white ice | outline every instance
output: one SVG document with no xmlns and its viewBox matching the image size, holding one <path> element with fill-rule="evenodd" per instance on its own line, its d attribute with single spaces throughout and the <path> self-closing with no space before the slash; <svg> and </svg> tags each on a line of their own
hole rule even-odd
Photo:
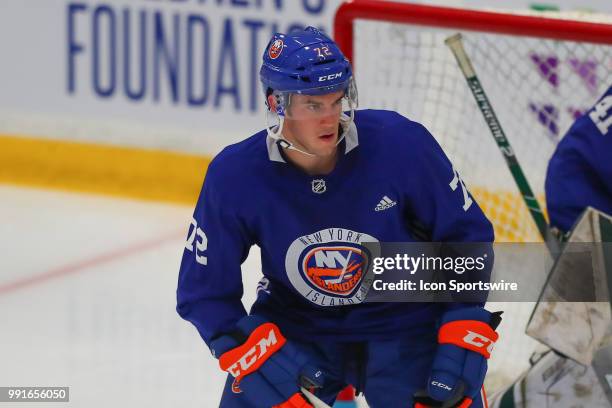
<svg viewBox="0 0 612 408">
<path fill-rule="evenodd" d="M 180 319 L 175 310 L 175 293 L 179 264 L 192 211 L 192 207 L 159 204 L 79 194 L 0 186 L 0 386 L 70 386 L 70 403 L 45 403 L 49 407 L 217 407 L 225 378 L 192 324 Z M 245 304 L 252 304 L 259 275 L 259 252 L 253 249 L 244 266 Z M 17 407 L 42 406 L 38 403 L 18 403 Z"/>
</svg>

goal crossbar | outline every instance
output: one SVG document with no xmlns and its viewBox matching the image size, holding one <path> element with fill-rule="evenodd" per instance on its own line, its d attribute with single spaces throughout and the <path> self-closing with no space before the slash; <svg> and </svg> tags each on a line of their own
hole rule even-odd
<svg viewBox="0 0 612 408">
<path fill-rule="evenodd" d="M 533 36 L 551 39 L 577 41 L 605 44 L 612 44 L 612 25 L 554 18 L 532 16 L 434 6 L 376 0 L 354 0 L 343 3 L 337 10 L 334 22 L 334 38 L 349 60 L 353 62 L 353 33 L 355 20 L 360 19 L 383 21 L 419 25 L 434 25 L 438 27 L 503 34 L 510 34 L 518 36 Z"/>
</svg>

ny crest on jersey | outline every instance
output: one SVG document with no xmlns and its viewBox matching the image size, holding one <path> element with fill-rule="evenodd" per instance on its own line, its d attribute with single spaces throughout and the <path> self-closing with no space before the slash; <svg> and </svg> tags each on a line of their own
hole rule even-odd
<svg viewBox="0 0 612 408">
<path fill-rule="evenodd" d="M 372 258 L 376 256 L 363 246 L 361 242 L 379 242 L 376 238 L 364 233 L 341 228 L 330 227 L 295 239 L 288 249 L 285 260 L 287 275 L 294 288 L 309 301 L 320 306 L 341 306 L 354 304 L 363 302 L 368 287 L 364 286 L 364 279 Z"/>
<path fill-rule="evenodd" d="M 367 259 L 364 255 L 360 246 L 331 246 L 325 245 L 314 248 L 305 255 L 303 262 L 303 270 L 309 282 L 321 291 L 334 295 L 346 296 L 351 294 L 361 281 L 362 277 L 365 272 L 364 267 L 367 266 Z"/>
<path fill-rule="evenodd" d="M 311 183 L 312 187 L 312 191 L 315 193 L 320 194 L 324 193 L 326 190 L 326 185 L 325 180 L 321 179 L 313 179 Z"/>
</svg>

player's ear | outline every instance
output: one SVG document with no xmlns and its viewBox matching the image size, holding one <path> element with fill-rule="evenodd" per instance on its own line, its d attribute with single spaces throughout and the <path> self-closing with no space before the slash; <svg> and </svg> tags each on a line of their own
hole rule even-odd
<svg viewBox="0 0 612 408">
<path fill-rule="evenodd" d="M 276 97 L 272 94 L 271 94 L 267 96 L 267 105 L 271 112 L 272 111 L 276 111 L 277 106 L 277 102 Z"/>
</svg>

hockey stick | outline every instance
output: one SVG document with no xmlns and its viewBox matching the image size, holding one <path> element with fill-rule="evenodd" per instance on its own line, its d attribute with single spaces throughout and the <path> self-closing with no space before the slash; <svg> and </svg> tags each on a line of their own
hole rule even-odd
<svg viewBox="0 0 612 408">
<path fill-rule="evenodd" d="M 301 387 L 301 392 L 307 397 L 308 401 L 312 404 L 314 408 L 331 408 L 331 407 L 317 397 L 306 389 L 307 388 Z"/>
<path fill-rule="evenodd" d="M 332 280 L 328 281 L 332 284 L 336 284 L 341 283 L 346 273 L 347 267 L 348 269 L 350 259 L 352 254 L 352 251 L 349 251 L 349 254 L 345 262 L 346 262 L 345 266 L 344 266 L 340 275 L 337 279 Z"/>
<path fill-rule="evenodd" d="M 486 94 L 478 78 L 470 60 L 463 46 L 461 33 L 458 33 L 447 38 L 445 42 L 452 52 L 464 76 L 489 129 L 500 150 L 533 219 L 541 236 L 552 254 L 558 254 L 558 241 L 551 232 L 540 206 L 524 174 L 512 147 L 509 142 Z"/>
</svg>

